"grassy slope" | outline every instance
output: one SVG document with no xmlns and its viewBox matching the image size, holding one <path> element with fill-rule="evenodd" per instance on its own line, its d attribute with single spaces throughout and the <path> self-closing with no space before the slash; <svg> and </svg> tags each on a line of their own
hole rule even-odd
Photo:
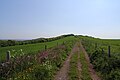
<svg viewBox="0 0 120 80">
<path fill-rule="evenodd" d="M 64 42 L 71 40 L 75 39 L 74 38 L 73 36 L 70 37 L 68 37 L 54 41 L 42 43 L 33 44 L 21 45 L 6 47 L 4 47 L 0 48 L 0 60 L 3 59 L 1 60 L 5 59 L 5 55 L 6 51 L 10 50 L 11 51 L 11 55 L 15 55 L 13 54 L 19 55 L 21 53 L 20 50 L 21 48 L 25 54 L 31 54 L 38 53 L 38 51 L 40 51 L 44 50 L 46 44 L 48 49 L 49 48 L 53 47 L 57 45 L 57 43 L 60 44 L 62 44 L 64 40 Z M 15 52 L 12 51 L 15 50 Z"/>
<path fill-rule="evenodd" d="M 103 48 L 106 53 L 108 51 L 108 47 L 110 44 L 111 48 L 111 53 L 120 53 L 120 40 L 116 40 L 112 39 L 114 40 L 110 39 L 111 40 L 107 39 L 100 39 L 87 37 L 79 37 L 82 39 L 86 40 L 89 46 L 89 43 L 91 43 L 89 47 L 89 49 L 90 47 L 92 51 L 94 49 L 95 51 L 95 45 L 97 42 L 97 48 Z"/>
</svg>

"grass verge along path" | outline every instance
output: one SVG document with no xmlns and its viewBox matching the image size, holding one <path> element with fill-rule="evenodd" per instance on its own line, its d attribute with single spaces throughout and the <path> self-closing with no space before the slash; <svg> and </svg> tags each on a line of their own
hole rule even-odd
<svg viewBox="0 0 120 80">
<path fill-rule="evenodd" d="M 88 55 L 82 45 L 80 41 L 80 60 L 82 64 L 82 80 L 101 80 L 97 75 L 94 69 L 93 68 L 92 64 L 90 62 Z"/>
<path fill-rule="evenodd" d="M 80 57 L 80 55 L 79 50 L 80 52 L 79 47 L 79 43 L 77 42 L 75 47 L 75 51 L 72 57 L 71 58 L 70 64 L 69 75 L 69 80 L 81 80 L 81 64 L 79 59 Z"/>
</svg>

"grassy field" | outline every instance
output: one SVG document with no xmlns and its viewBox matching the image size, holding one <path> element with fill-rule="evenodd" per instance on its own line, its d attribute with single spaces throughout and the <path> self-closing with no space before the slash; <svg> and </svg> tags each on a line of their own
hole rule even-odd
<svg viewBox="0 0 120 80">
<path fill-rule="evenodd" d="M 8 66 L 0 65 L 0 75 L 1 73 L 0 79 L 2 79 L 15 80 L 13 79 L 21 80 L 25 79 L 30 80 L 35 80 L 33 79 L 39 80 L 37 79 L 44 80 L 49 80 L 53 79 L 55 74 L 61 67 L 63 62 L 66 58 L 70 52 L 72 47 L 73 47 L 76 38 L 72 37 L 68 37 L 58 40 L 50 42 L 28 45 L 20 46 L 6 47 L 6 49 L 18 49 L 18 50 L 22 48 L 22 49 L 26 49 L 27 46 L 31 48 L 32 49 L 32 47 L 36 47 L 36 46 L 40 48 L 36 49 L 31 50 L 32 53 L 30 53 L 26 52 L 27 55 L 22 55 L 14 58 L 8 63 L 6 63 L 4 64 Z M 45 45 L 47 45 L 49 49 L 44 50 L 44 44 Z M 38 50 L 43 50 L 45 51 L 37 53 L 39 52 L 38 51 Z M 31 49 L 27 49 L 28 51 Z M 59 45 L 56 44 L 59 43 Z M 3 49 L 4 50 L 5 46 Z M 42 46 L 43 48 L 41 48 Z M 18 54 L 20 54 L 19 52 Z M 34 55 L 31 55 L 32 54 Z M 45 55 L 47 56 L 44 56 Z M 1 68 L 2 67 L 4 68 Z"/>
<path fill-rule="evenodd" d="M 114 40 L 110 39 L 100 39 L 88 37 L 79 37 L 84 41 L 82 42 L 86 42 L 86 43 L 89 48 L 89 50 L 92 50 L 88 52 L 94 52 L 92 51 L 98 48 L 102 48 L 101 49 L 103 48 L 106 53 L 108 52 L 108 46 L 111 46 L 111 52 L 112 54 L 116 53 L 114 54 L 119 53 L 120 53 L 120 40 L 116 40 L 112 39 Z"/>
<path fill-rule="evenodd" d="M 91 63 L 93 64 L 94 68 L 102 79 L 103 80 L 119 80 L 120 78 L 120 40 L 116 40 L 100 39 L 91 37 L 79 36 L 78 37 L 70 36 L 71 37 L 66 37 L 61 39 L 49 42 L 40 43 L 23 45 L 19 45 L 7 47 L 1 47 L 0 50 L 0 59 L 1 61 L 5 60 L 6 52 L 7 51 L 9 50 L 11 53 L 12 58 L 11 61 L 4 64 L 0 65 L 0 74 L 2 74 L 2 76 L 0 76 L 0 79 L 6 80 L 4 79 L 12 80 L 16 79 L 21 80 L 25 79 L 28 80 L 32 80 L 34 79 L 39 80 L 37 79 L 46 80 L 53 80 L 56 73 L 62 66 L 64 61 L 65 61 L 71 50 L 77 41 L 81 40 L 82 44 L 87 52 L 90 58 Z M 70 66 L 69 77 L 71 80 L 75 80 L 80 78 L 83 80 L 91 80 L 91 79 L 88 68 L 88 64 L 82 51 L 81 50 L 77 52 L 71 57 Z M 79 60 L 82 65 L 81 70 L 82 68 L 81 75 L 79 75 L 79 74 L 77 65 Z M 110 46 L 110 48 L 111 56 L 108 56 L 108 46 Z M 45 49 L 45 44 L 47 47 L 46 51 Z M 80 57 L 78 59 L 78 55 L 79 53 Z M 79 45 L 78 48 L 80 47 Z"/>
<path fill-rule="evenodd" d="M 70 41 L 75 39 L 74 38 L 73 36 L 70 37 L 68 37 L 61 39 L 49 42 L 39 43 L 34 44 L 20 45 L 13 46 L 7 47 L 0 47 L 0 61 L 3 60 L 5 60 L 7 50 L 8 52 L 8 49 L 11 53 L 11 56 L 15 56 L 13 57 L 26 54 L 35 54 L 45 49 L 45 45 L 47 45 L 47 48 L 49 48 L 57 46 L 58 43 L 58 45 L 63 43 L 64 42 Z"/>
</svg>

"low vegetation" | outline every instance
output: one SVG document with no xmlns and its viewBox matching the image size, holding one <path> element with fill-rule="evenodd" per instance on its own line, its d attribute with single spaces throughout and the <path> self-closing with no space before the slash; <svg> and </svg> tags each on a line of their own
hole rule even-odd
<svg viewBox="0 0 120 80">
<path fill-rule="evenodd" d="M 38 79 L 43 80 L 51 80 L 54 76 L 56 72 L 56 71 L 60 69 L 64 60 L 65 60 L 68 55 L 69 51 L 71 51 L 71 49 L 75 41 L 74 37 L 67 37 L 69 38 L 62 39 L 60 40 L 54 41 L 48 44 L 53 44 L 53 48 L 50 48 L 48 49 L 35 54 L 26 54 L 19 56 L 21 55 L 12 58 L 9 62 L 7 62 L 1 63 L 0 68 L 0 79 L 4 80 L 8 79 L 9 80 L 19 79 L 20 80 L 26 79 L 31 80 L 35 79 L 38 80 Z M 61 44 L 57 45 L 53 42 L 57 42 L 59 41 L 59 44 L 61 41 Z M 50 46 L 52 45 L 48 45 Z"/>
<path fill-rule="evenodd" d="M 84 47 L 89 55 L 90 57 L 91 62 L 96 70 L 100 74 L 102 79 L 105 80 L 119 80 L 120 78 L 120 45 L 119 47 L 120 43 L 120 40 L 107 40 L 97 39 L 90 37 L 81 37 L 82 43 L 84 46 Z M 112 47 L 110 48 L 110 52 L 108 52 L 108 46 Z M 108 53 L 110 53 L 110 57 L 109 55 Z"/>
</svg>

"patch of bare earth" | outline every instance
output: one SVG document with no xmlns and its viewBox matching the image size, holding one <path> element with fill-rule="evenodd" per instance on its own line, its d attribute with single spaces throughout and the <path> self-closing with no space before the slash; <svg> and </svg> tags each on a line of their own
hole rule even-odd
<svg viewBox="0 0 120 80">
<path fill-rule="evenodd" d="M 78 44 L 75 44 L 72 50 L 71 51 L 71 52 L 68 57 L 64 63 L 62 67 L 57 73 L 55 76 L 55 79 L 53 80 L 68 80 L 69 79 L 68 74 L 69 70 L 70 62 L 72 56 L 77 50 L 76 45 Z"/>
<path fill-rule="evenodd" d="M 80 48 L 85 55 L 85 57 L 87 61 L 89 69 L 90 77 L 91 75 L 92 80 L 101 80 L 99 76 L 98 78 L 98 76 L 93 68 L 93 66 L 90 62 L 90 60 L 87 53 L 83 47 L 83 46 L 80 42 Z"/>
</svg>

